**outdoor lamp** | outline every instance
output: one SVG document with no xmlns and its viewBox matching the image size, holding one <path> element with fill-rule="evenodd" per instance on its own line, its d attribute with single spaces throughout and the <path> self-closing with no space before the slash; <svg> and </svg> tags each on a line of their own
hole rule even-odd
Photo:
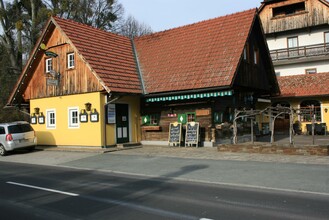
<svg viewBox="0 0 329 220">
<path fill-rule="evenodd" d="M 90 111 L 91 109 L 92 104 L 88 102 L 89 103 L 85 103 L 85 107 L 86 111 Z"/>
<path fill-rule="evenodd" d="M 36 107 L 35 109 L 34 107 L 34 113 L 38 115 L 39 113 L 40 108 Z"/>
<path fill-rule="evenodd" d="M 328 112 L 328 108 L 326 108 L 324 110 L 326 114 Z"/>
</svg>

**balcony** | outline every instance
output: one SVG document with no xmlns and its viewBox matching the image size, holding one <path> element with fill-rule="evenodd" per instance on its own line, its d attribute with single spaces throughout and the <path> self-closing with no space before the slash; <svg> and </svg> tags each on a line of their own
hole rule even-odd
<svg viewBox="0 0 329 220">
<path fill-rule="evenodd" d="M 327 43 L 328 44 L 322 43 L 324 44 L 318 44 L 305 46 L 290 48 L 281 49 L 275 50 L 271 50 L 270 53 L 272 60 L 275 64 L 282 63 L 282 65 L 285 61 L 289 61 L 289 63 L 294 62 L 298 62 L 298 60 L 305 62 L 305 59 L 312 61 L 315 60 L 320 60 L 329 59 L 329 44 Z"/>
</svg>

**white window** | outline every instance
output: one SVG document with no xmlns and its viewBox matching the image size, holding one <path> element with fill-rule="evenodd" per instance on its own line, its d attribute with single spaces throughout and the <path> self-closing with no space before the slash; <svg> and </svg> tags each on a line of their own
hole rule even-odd
<svg viewBox="0 0 329 220">
<path fill-rule="evenodd" d="M 288 38 L 288 48 L 291 48 L 298 47 L 298 37 L 292 37 Z"/>
<path fill-rule="evenodd" d="M 294 57 L 298 56 L 299 52 L 298 47 L 298 37 L 289 37 L 291 38 L 287 38 L 288 49 L 289 57 Z"/>
<path fill-rule="evenodd" d="M 49 58 L 45 60 L 46 68 L 46 73 L 48 73 L 53 69 L 52 66 L 52 58 Z"/>
<path fill-rule="evenodd" d="M 70 107 L 72 108 L 68 108 L 68 127 L 71 128 L 79 128 L 79 111 L 78 107 Z"/>
<path fill-rule="evenodd" d="M 55 109 L 48 109 L 50 110 L 46 110 L 46 121 L 47 123 L 46 122 L 47 129 L 55 129 L 56 127 L 56 113 Z"/>
<path fill-rule="evenodd" d="M 258 64 L 259 62 L 259 52 L 257 48 L 254 48 L 254 64 Z"/>
<path fill-rule="evenodd" d="M 75 66 L 74 53 L 69 53 L 67 56 L 67 66 L 70 70 L 70 68 L 74 68 Z"/>
<path fill-rule="evenodd" d="M 305 69 L 305 73 L 308 74 L 313 74 L 317 73 L 317 69 L 315 68 L 311 68 L 313 69 Z"/>
</svg>

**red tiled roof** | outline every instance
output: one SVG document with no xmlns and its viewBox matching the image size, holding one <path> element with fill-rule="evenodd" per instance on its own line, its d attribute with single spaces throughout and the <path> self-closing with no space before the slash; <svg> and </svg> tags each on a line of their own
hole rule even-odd
<svg viewBox="0 0 329 220">
<path fill-rule="evenodd" d="M 280 87 L 281 93 L 281 97 L 297 97 L 314 96 L 329 95 L 329 72 L 326 73 L 308 74 L 299 75 L 287 76 L 278 77 L 278 82 Z"/>
<path fill-rule="evenodd" d="M 153 93 L 173 91 L 177 91 L 219 87 L 231 85 L 241 56 L 256 14 L 256 9 L 250 10 L 221 17 L 153 34 L 141 37 L 134 40 L 140 65 L 141 72 L 144 80 L 146 93 Z"/>
<path fill-rule="evenodd" d="M 70 20 L 54 17 L 55 21 L 77 49 L 97 75 L 111 91 L 115 92 L 134 93 L 142 93 L 140 80 L 137 72 L 135 59 L 134 58 L 132 45 L 129 38 L 104 31 Z"/>
</svg>

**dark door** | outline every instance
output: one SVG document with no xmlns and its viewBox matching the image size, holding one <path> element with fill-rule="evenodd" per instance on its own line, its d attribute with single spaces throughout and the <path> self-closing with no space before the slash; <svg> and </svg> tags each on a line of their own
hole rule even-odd
<svg viewBox="0 0 329 220">
<path fill-rule="evenodd" d="M 128 104 L 116 104 L 116 133 L 117 143 L 125 143 L 129 142 L 129 127 L 128 108 Z"/>
</svg>

